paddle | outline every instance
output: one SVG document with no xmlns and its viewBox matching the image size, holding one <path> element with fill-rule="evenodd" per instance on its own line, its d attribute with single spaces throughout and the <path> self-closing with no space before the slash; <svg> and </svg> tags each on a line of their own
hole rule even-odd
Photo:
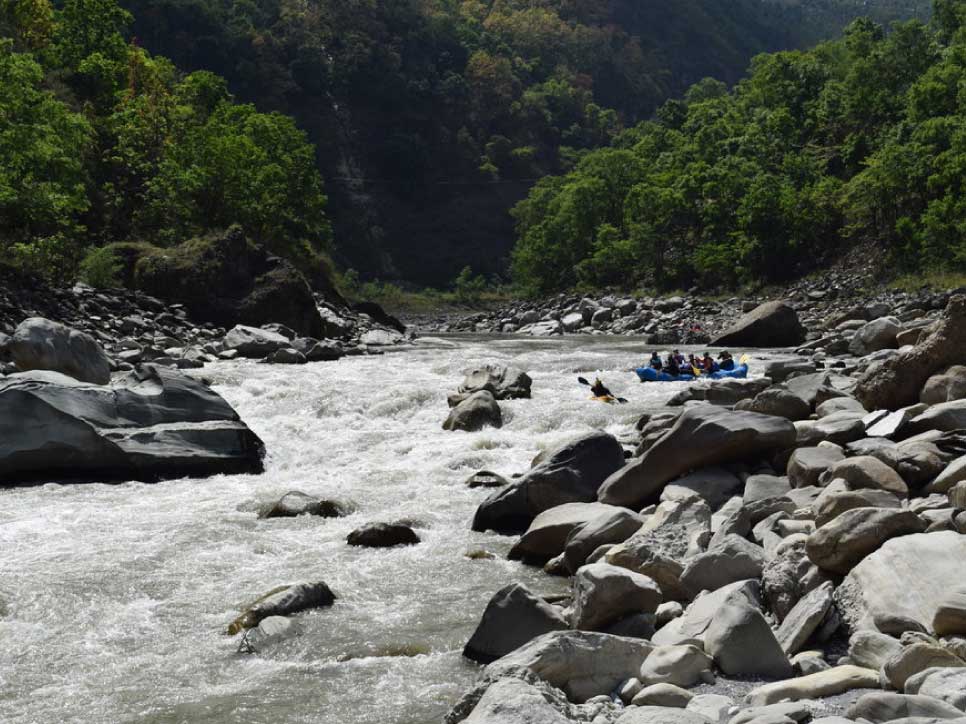
<svg viewBox="0 0 966 724">
<path fill-rule="evenodd" d="M 593 385 L 583 377 L 578 377 L 577 380 L 579 384 L 593 388 Z M 627 404 L 629 401 L 625 398 L 618 397 L 611 395 L 619 404 Z M 608 394 L 610 394 L 608 389 Z"/>
</svg>

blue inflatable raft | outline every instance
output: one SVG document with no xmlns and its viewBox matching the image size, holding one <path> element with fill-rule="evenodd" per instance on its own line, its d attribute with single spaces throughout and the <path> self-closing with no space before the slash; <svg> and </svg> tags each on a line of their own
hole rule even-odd
<svg viewBox="0 0 966 724">
<path fill-rule="evenodd" d="M 730 370 L 720 370 L 709 375 L 703 375 L 699 378 L 691 374 L 682 374 L 674 377 L 666 372 L 647 367 L 637 368 L 636 373 L 642 382 L 682 382 L 693 381 L 697 379 L 711 379 L 713 380 L 731 378 L 746 378 L 748 373 L 748 363 L 743 363 Z"/>
</svg>

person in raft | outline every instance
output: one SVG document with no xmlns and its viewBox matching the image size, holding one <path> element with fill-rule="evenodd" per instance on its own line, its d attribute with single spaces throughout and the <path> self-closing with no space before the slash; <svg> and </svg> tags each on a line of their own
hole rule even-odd
<svg viewBox="0 0 966 724">
<path fill-rule="evenodd" d="M 730 371 L 735 369 L 735 363 L 733 358 L 729 351 L 722 351 L 719 356 L 720 364 L 720 369 Z"/>
<path fill-rule="evenodd" d="M 650 367 L 654 369 L 659 371 L 663 369 L 663 364 L 659 355 L 655 350 L 652 354 L 649 364 Z"/>
<path fill-rule="evenodd" d="M 702 365 L 705 373 L 710 374 L 719 371 L 720 369 L 719 365 L 715 362 L 710 353 L 706 351 L 702 361 Z"/>
</svg>

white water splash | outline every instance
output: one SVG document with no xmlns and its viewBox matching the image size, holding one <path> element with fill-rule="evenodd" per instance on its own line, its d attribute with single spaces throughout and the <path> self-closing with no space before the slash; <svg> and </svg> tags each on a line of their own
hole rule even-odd
<svg viewBox="0 0 966 724">
<path fill-rule="evenodd" d="M 641 411 L 680 390 L 680 384 L 641 385 L 627 369 L 647 356 L 639 341 L 580 337 L 562 340 L 466 339 L 389 354 L 293 367 L 228 362 L 202 370 L 265 442 L 269 453 L 266 474 L 144 484 L 48 486 L 0 490 L 0 719 L 5 722 L 323 722 L 335 724 L 426 724 L 437 722 L 479 673 L 460 653 L 492 593 L 518 580 L 541 592 L 560 591 L 566 583 L 504 559 L 513 539 L 468 530 L 476 506 L 490 491 L 466 489 L 463 481 L 481 467 L 508 475 L 525 470 L 536 453 L 598 428 L 628 437 Z M 222 633 L 244 603 L 281 583 L 322 579 L 339 597 L 333 608 L 298 615 L 303 634 L 259 656 L 236 655 L 237 640 Z M 512 363 L 529 371 L 534 380 L 534 399 L 504 402 L 505 427 L 471 434 L 442 431 L 447 393 L 454 390 L 464 369 L 486 362 Z M 352 500 L 358 507 L 350 517 L 258 520 L 256 510 L 294 488 L 321 497 Z M 422 544 L 385 551 L 347 547 L 346 534 L 365 522 L 414 520 Z M 613 407 L 589 401 L 587 389 L 576 384 L 576 374 L 596 371 L 631 404 Z M 463 554 L 480 548 L 496 553 L 496 560 L 470 560 Z"/>
</svg>

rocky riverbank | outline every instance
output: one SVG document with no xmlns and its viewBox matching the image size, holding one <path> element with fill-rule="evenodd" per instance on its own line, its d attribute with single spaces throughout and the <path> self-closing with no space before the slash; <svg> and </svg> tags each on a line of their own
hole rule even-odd
<svg viewBox="0 0 966 724">
<path fill-rule="evenodd" d="M 653 345 L 704 344 L 719 340 L 742 316 L 768 302 L 782 302 L 795 311 L 802 328 L 801 333 L 779 341 L 763 338 L 745 344 L 771 347 L 805 345 L 806 350 L 826 349 L 835 354 L 844 352 L 857 320 L 868 321 L 893 314 L 909 327 L 917 326 L 923 318 L 934 318 L 945 306 L 952 292 L 924 291 L 913 293 L 882 289 L 870 294 L 866 289 L 869 281 L 860 277 L 831 275 L 821 281 L 804 281 L 786 289 L 777 297 L 706 298 L 696 291 L 686 295 L 659 297 L 605 295 L 590 297 L 563 295 L 540 301 L 517 301 L 491 310 L 461 315 L 451 313 L 413 317 L 407 321 L 420 332 L 467 332 L 555 336 L 567 334 L 607 334 L 644 336 Z"/>
<path fill-rule="evenodd" d="M 278 322 L 255 326 L 242 323 L 242 317 L 236 318 L 237 324 L 227 327 L 194 319 L 184 304 L 163 300 L 140 291 L 125 289 L 99 290 L 79 283 L 68 289 L 56 289 L 36 279 L 25 278 L 0 266 L 0 373 L 15 373 L 18 368 L 2 351 L 25 319 L 38 317 L 61 323 L 90 336 L 106 353 L 110 371 L 132 371 L 138 364 L 149 363 L 162 367 L 194 369 L 219 359 L 250 358 L 278 363 L 299 364 L 311 361 L 335 360 L 347 355 L 380 353 L 382 349 L 405 342 L 405 326 L 374 304 L 340 304 L 316 295 L 301 316 L 315 315 L 311 326 L 322 331 L 318 338 L 300 334 L 291 328 Z M 306 286 L 306 299 L 313 299 Z"/>
<path fill-rule="evenodd" d="M 862 324 L 836 326 L 849 359 L 827 367 L 809 356 L 771 362 L 765 378 L 698 383 L 642 417 L 634 451 L 605 433 L 594 433 L 539 457 L 528 472 L 512 481 L 487 471 L 473 477 L 500 487 L 480 503 L 472 527 L 520 537 L 509 556 L 571 579 L 570 596 L 546 600 L 524 586 L 512 585 L 495 592 L 463 654 L 485 664 L 479 684 L 452 709 L 447 723 L 733 724 L 966 722 L 966 421 L 966 296 L 952 296 L 938 315 L 932 299 L 902 297 L 900 309 L 845 311 Z M 496 405 L 497 379 L 519 376 L 490 369 L 467 378 L 459 391 L 481 396 Z M 491 384 L 483 391 L 471 384 L 485 376 Z"/>
</svg>

